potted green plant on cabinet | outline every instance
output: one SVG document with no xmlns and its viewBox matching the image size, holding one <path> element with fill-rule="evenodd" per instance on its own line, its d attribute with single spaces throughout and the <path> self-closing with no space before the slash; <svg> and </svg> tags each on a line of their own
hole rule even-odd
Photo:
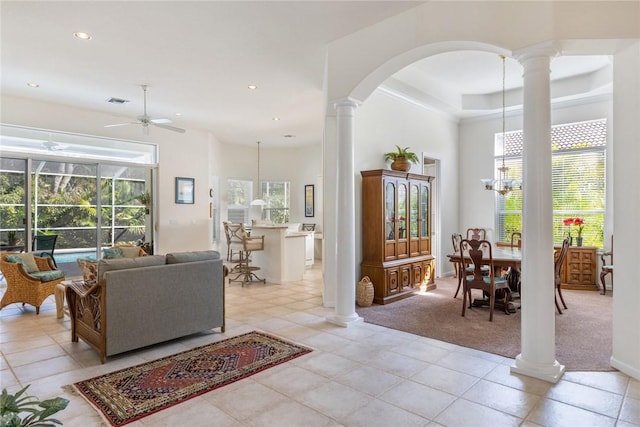
<svg viewBox="0 0 640 427">
<path fill-rule="evenodd" d="M 384 154 L 386 161 L 391 161 L 391 169 L 394 170 L 408 172 L 411 167 L 411 163 L 417 164 L 419 163 L 419 159 L 415 152 L 409 151 L 410 146 L 403 148 L 396 144 L 396 151 L 389 152 Z"/>
</svg>

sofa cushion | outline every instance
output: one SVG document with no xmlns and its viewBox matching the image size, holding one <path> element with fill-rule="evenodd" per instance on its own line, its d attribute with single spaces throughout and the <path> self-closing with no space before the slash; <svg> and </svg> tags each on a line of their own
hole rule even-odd
<svg viewBox="0 0 640 427">
<path fill-rule="evenodd" d="M 65 274 L 62 270 L 52 270 L 50 271 L 38 271 L 29 273 L 29 276 L 33 277 L 43 282 L 47 282 L 66 277 Z"/>
<path fill-rule="evenodd" d="M 143 267 L 162 265 L 166 264 L 165 256 L 161 255 L 151 255 L 142 257 L 130 258 L 108 259 L 102 259 L 98 264 L 98 280 L 102 280 L 106 272 L 115 270 L 119 270 Z"/>
<path fill-rule="evenodd" d="M 198 251 L 184 252 L 170 253 L 166 255 L 166 263 L 171 264 L 200 261 L 214 259 L 220 259 L 220 254 L 216 251 L 211 250 L 209 251 Z"/>
<path fill-rule="evenodd" d="M 29 253 L 23 253 L 8 255 L 5 259 L 10 262 L 19 263 L 23 264 L 24 269 L 28 273 L 38 272 L 39 270 L 32 253 L 28 252 Z"/>
<path fill-rule="evenodd" d="M 107 248 L 103 249 L 103 258 L 106 259 L 113 259 L 124 258 L 123 251 L 119 248 Z"/>
<path fill-rule="evenodd" d="M 86 259 L 78 258 L 77 261 L 82 273 L 84 282 L 90 285 L 94 284 L 97 279 L 98 275 L 98 261 L 90 259 Z"/>
</svg>

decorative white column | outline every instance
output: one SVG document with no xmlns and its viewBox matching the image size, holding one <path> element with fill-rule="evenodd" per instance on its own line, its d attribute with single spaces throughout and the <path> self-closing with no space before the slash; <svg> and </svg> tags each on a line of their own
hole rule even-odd
<svg viewBox="0 0 640 427">
<path fill-rule="evenodd" d="M 327 318 L 329 322 L 346 327 L 353 323 L 362 320 L 355 311 L 355 289 L 356 285 L 355 244 L 355 194 L 354 183 L 355 179 L 354 164 L 354 113 L 358 103 L 348 99 L 344 99 L 335 104 L 337 115 L 337 203 L 336 219 L 337 223 L 336 250 L 336 279 L 337 277 L 335 314 Z"/>
<path fill-rule="evenodd" d="M 521 353 L 517 357 L 510 371 L 556 383 L 566 368 L 555 360 L 555 329 L 553 231 L 552 184 L 550 69 L 550 57 L 558 53 L 551 45 L 540 48 L 529 49 L 517 57 L 524 68 L 523 123 L 524 150 L 523 155 L 523 223 L 522 274 Z"/>
</svg>

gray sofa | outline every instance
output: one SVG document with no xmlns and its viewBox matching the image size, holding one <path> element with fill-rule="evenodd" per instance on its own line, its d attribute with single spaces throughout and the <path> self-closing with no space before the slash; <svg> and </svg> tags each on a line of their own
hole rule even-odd
<svg viewBox="0 0 640 427">
<path fill-rule="evenodd" d="M 218 327 L 223 333 L 225 328 L 224 303 L 224 278 L 226 270 L 218 252 L 214 251 L 174 253 L 133 258 L 103 259 L 98 262 L 97 281 L 89 285 L 76 282 L 67 288 L 66 293 L 72 321 L 72 341 L 77 342 L 79 337 L 100 352 L 102 364 L 106 361 L 105 357 Z"/>
</svg>

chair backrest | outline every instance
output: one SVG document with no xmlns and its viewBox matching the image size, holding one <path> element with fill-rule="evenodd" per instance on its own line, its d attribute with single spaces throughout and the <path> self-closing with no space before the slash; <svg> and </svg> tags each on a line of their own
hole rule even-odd
<svg viewBox="0 0 640 427">
<path fill-rule="evenodd" d="M 466 239 L 473 240 L 486 240 L 486 229 L 482 228 L 468 228 L 466 234 Z"/>
<path fill-rule="evenodd" d="M 462 235 L 459 233 L 453 233 L 451 237 L 452 239 L 452 244 L 454 252 L 459 252 L 460 250 L 460 243 L 462 240 Z"/>
<path fill-rule="evenodd" d="M 33 237 L 32 246 L 32 251 L 41 253 L 45 252 L 52 256 L 55 248 L 56 242 L 58 235 L 37 235 Z"/>
<path fill-rule="evenodd" d="M 519 232 L 513 232 L 511 236 L 511 248 L 521 248 L 522 242 L 522 234 Z"/>
<path fill-rule="evenodd" d="M 470 239 L 462 239 L 460 243 L 461 259 L 464 259 L 467 253 L 474 268 L 473 269 L 472 279 L 463 274 L 463 276 L 466 283 L 470 284 L 474 282 L 480 282 L 485 283 L 483 278 L 487 277 L 487 270 L 483 271 L 482 267 L 488 265 L 489 267 L 488 277 L 493 280 L 494 274 L 492 252 L 492 247 L 490 242 L 486 240 Z M 464 261 L 460 271 L 464 271 L 469 261 Z"/>
<path fill-rule="evenodd" d="M 301 227 L 302 231 L 315 231 L 315 225 L 317 224 L 313 223 L 314 224 L 303 223 Z"/>
<path fill-rule="evenodd" d="M 227 243 L 231 245 L 232 244 L 243 244 L 245 237 L 247 234 L 243 224 L 241 223 L 235 223 L 225 222 L 225 233 L 227 236 Z"/>
<path fill-rule="evenodd" d="M 563 240 L 562 247 L 556 256 L 554 264 L 555 281 L 555 285 L 559 285 L 561 281 L 561 273 L 562 267 L 568 251 L 570 243 L 570 238 L 568 237 Z"/>
</svg>

